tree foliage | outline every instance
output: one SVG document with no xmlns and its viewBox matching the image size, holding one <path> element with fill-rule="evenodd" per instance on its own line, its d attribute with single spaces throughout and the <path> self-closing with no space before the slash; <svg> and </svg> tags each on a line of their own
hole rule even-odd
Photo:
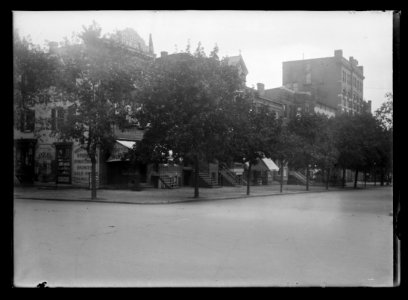
<svg viewBox="0 0 408 300">
<path fill-rule="evenodd" d="M 393 128 L 393 94 L 388 92 L 385 96 L 387 100 L 380 106 L 380 108 L 375 111 L 375 115 L 376 119 L 380 122 L 381 126 L 386 130 L 392 130 Z"/>
<path fill-rule="evenodd" d="M 230 126 L 229 132 L 230 132 L 227 145 L 228 152 L 234 161 L 243 163 L 247 165 L 247 194 L 250 194 L 250 175 L 252 166 L 257 163 L 263 158 L 271 158 L 279 137 L 278 133 L 280 124 L 276 117 L 275 113 L 266 106 L 262 105 L 257 105 L 255 101 L 255 92 L 249 89 L 246 89 L 238 94 L 228 113 L 228 118 Z"/>
<path fill-rule="evenodd" d="M 16 121 L 22 112 L 37 103 L 63 99 L 71 103 L 65 121 L 55 133 L 60 140 L 77 140 L 87 151 L 92 163 L 92 177 L 94 186 L 97 149 L 109 150 L 114 140 L 113 123 L 123 129 L 132 122 L 145 129 L 144 140 L 137 144 L 131 155 L 133 163 L 162 163 L 167 161 L 168 153 L 172 149 L 174 159 L 179 162 L 183 160 L 195 164 L 195 174 L 199 172 L 199 161 L 210 162 L 217 160 L 247 163 L 250 169 L 260 159 L 265 157 L 277 159 L 282 167 L 288 162 L 291 168 L 308 170 L 310 166 L 329 170 L 335 166 L 355 170 L 371 170 L 375 165 L 380 171 L 382 177 L 392 171 L 393 105 L 391 93 L 386 94 L 387 101 L 373 115 L 369 114 L 351 115 L 342 114 L 330 119 L 313 113 L 300 114 L 285 122 L 266 107 L 256 104 L 254 91 L 247 88 L 235 67 L 229 66 L 225 59 L 219 59 L 217 44 L 208 57 L 200 42 L 192 55 L 188 44 L 185 52 L 166 56 L 149 62 L 121 46 L 114 39 L 101 36 L 101 28 L 95 23 L 85 28 L 78 36 L 80 43 L 64 42 L 59 48 L 51 42 L 49 49 L 43 49 L 14 33 L 14 94 Z M 196 179 L 195 196 L 198 196 L 198 183 Z M 96 190 L 91 195 L 96 198 Z"/>
<path fill-rule="evenodd" d="M 49 51 L 35 47 L 25 40 L 15 36 L 15 57 L 14 61 L 15 69 L 16 88 L 24 99 L 32 100 L 34 104 L 44 98 L 57 102 L 62 100 L 69 103 L 69 108 L 65 115 L 65 122 L 57 127 L 53 133 L 59 140 L 78 141 L 87 152 L 92 164 L 92 179 L 93 183 L 92 198 L 96 197 L 95 180 L 95 169 L 97 150 L 108 150 L 114 141 L 114 124 L 122 127 L 128 124 L 129 109 L 136 109 L 135 95 L 143 81 L 144 71 L 147 63 L 129 50 L 114 41 L 101 36 L 101 29 L 98 24 L 94 23 L 87 27 L 83 26 L 83 31 L 78 35 L 80 43 L 72 43 L 67 40 L 59 47 L 53 43 L 54 47 L 50 47 Z"/>
<path fill-rule="evenodd" d="M 243 83 L 234 69 L 220 62 L 215 56 L 207 57 L 199 43 L 194 55 L 187 53 L 178 53 L 159 59 L 148 69 L 148 79 L 139 95 L 139 102 L 142 108 L 136 112 L 135 116 L 139 121 L 142 127 L 146 128 L 145 137 L 150 146 L 143 143 L 138 146 L 151 150 L 151 158 L 161 159 L 163 149 L 171 149 L 175 158 L 179 158 L 209 162 L 221 156 L 224 151 L 228 132 L 228 124 L 226 120 L 226 116 L 237 91 L 241 88 Z"/>
</svg>

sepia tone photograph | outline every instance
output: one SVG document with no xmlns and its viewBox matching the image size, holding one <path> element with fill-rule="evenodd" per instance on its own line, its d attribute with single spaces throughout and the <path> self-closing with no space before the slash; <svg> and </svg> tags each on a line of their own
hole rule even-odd
<svg viewBox="0 0 408 300">
<path fill-rule="evenodd" d="M 13 288 L 150 287 L 392 287 L 400 285 L 400 237 L 395 230 L 400 209 L 398 201 L 393 201 L 393 116 L 395 40 L 400 11 L 319 11 L 147 10 L 143 11 L 93 10 L 87 11 L 13 11 L 13 152 L 14 156 L 13 243 Z"/>
</svg>

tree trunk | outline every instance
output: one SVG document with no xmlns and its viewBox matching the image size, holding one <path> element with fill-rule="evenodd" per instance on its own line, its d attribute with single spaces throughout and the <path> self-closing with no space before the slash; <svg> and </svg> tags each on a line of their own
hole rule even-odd
<svg viewBox="0 0 408 300">
<path fill-rule="evenodd" d="M 330 189 L 329 188 L 330 173 L 331 169 L 329 168 L 327 169 L 326 180 L 326 190 Z"/>
<path fill-rule="evenodd" d="M 357 187 L 358 173 L 358 169 L 356 169 L 355 172 L 354 186 L 355 190 Z"/>
<path fill-rule="evenodd" d="M 383 186 L 384 186 L 384 170 L 385 169 L 381 168 L 380 179 L 380 185 Z"/>
<path fill-rule="evenodd" d="M 252 166 L 251 162 L 248 162 L 249 164 L 247 175 L 247 195 L 250 195 L 250 175 L 252 174 L 250 174 Z"/>
<path fill-rule="evenodd" d="M 364 170 L 364 188 L 366 188 L 367 178 L 367 170 Z"/>
<path fill-rule="evenodd" d="M 195 155 L 194 159 L 195 165 L 195 172 L 194 189 L 194 198 L 198 198 L 199 196 L 199 160 L 198 155 Z"/>
<path fill-rule="evenodd" d="M 345 179 L 346 175 L 346 170 L 347 169 L 343 168 L 342 179 L 342 187 L 345 188 L 346 184 L 346 177 Z"/>
<path fill-rule="evenodd" d="M 374 179 L 374 186 L 376 186 L 376 168 L 374 168 L 374 175 L 373 173 L 374 177 L 373 175 Z"/>
<path fill-rule="evenodd" d="M 307 165 L 306 168 L 306 191 L 309 191 L 309 165 Z"/>
<path fill-rule="evenodd" d="M 97 198 L 96 183 L 96 158 L 94 153 L 92 156 L 91 154 L 91 199 L 93 200 Z"/>
<path fill-rule="evenodd" d="M 281 172 L 280 176 L 281 174 L 280 179 L 280 193 L 284 192 L 283 191 L 283 190 L 284 172 L 283 174 L 284 170 L 284 165 L 283 160 L 281 163 L 281 167 L 280 174 Z"/>
</svg>

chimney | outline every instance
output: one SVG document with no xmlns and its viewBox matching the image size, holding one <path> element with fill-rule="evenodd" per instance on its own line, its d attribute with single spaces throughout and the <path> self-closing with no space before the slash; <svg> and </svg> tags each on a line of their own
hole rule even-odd
<svg viewBox="0 0 408 300">
<path fill-rule="evenodd" d="M 258 91 L 260 96 L 263 96 L 264 94 L 265 87 L 263 83 L 257 83 L 257 91 Z"/>
<path fill-rule="evenodd" d="M 169 54 L 168 53 L 167 51 L 161 51 L 161 57 L 165 57 Z"/>
<path fill-rule="evenodd" d="M 363 74 L 364 72 L 363 66 L 358 66 L 359 71 Z"/>
<path fill-rule="evenodd" d="M 343 51 L 341 50 L 335 50 L 334 52 L 334 56 L 336 57 L 340 57 L 339 58 L 343 57 Z"/>
<path fill-rule="evenodd" d="M 154 50 L 152 38 L 152 34 L 150 32 L 149 37 L 149 53 L 153 54 L 154 52 Z"/>
<path fill-rule="evenodd" d="M 350 64 L 355 67 L 358 65 L 358 61 L 353 58 L 355 57 L 351 56 L 350 55 L 349 60 Z"/>
</svg>

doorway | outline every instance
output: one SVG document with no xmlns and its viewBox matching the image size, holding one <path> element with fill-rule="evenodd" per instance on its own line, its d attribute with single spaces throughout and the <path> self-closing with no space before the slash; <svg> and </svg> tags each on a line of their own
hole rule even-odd
<svg viewBox="0 0 408 300">
<path fill-rule="evenodd" d="M 34 161 L 34 156 L 36 140 L 34 139 L 23 139 L 19 140 L 15 140 L 15 175 L 21 184 L 32 184 L 34 181 L 35 172 L 34 169 L 35 164 Z"/>
<path fill-rule="evenodd" d="M 71 180 L 72 180 L 71 176 L 72 162 L 72 143 L 62 143 L 60 144 L 56 144 L 56 160 L 57 164 L 56 169 L 57 167 L 56 174 L 56 183 L 59 184 L 59 183 L 66 184 L 71 184 Z"/>
</svg>

